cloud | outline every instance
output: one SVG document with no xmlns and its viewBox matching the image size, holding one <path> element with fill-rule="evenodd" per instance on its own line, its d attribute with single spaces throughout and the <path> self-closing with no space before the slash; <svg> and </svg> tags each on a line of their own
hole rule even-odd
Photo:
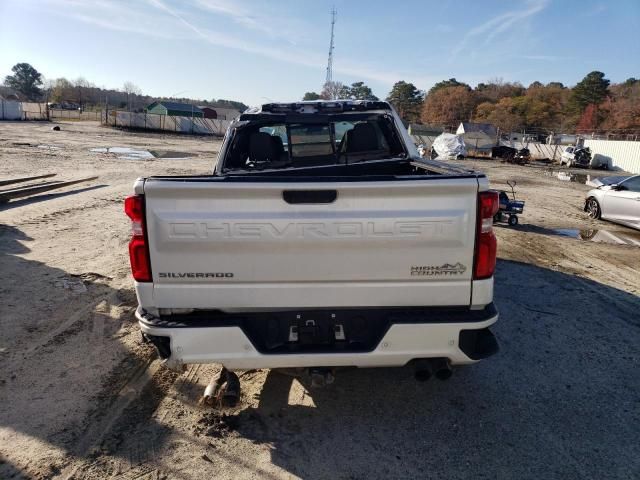
<svg viewBox="0 0 640 480">
<path fill-rule="evenodd" d="M 193 24 L 188 21 L 181 15 L 175 10 L 167 6 L 166 4 L 159 0 L 147 0 L 150 4 L 163 11 L 170 15 L 176 19 L 182 24 L 202 38 L 206 38 L 206 35 L 197 27 Z"/>
<path fill-rule="evenodd" d="M 553 55 L 520 55 L 517 57 L 529 60 L 533 60 L 546 61 L 554 62 L 557 61 L 564 60 L 568 57 L 557 56 Z"/>
<path fill-rule="evenodd" d="M 452 51 L 452 57 L 459 55 L 470 42 L 474 38 L 482 35 L 487 34 L 484 40 L 485 44 L 489 43 L 495 36 L 508 30 L 522 22 L 528 18 L 535 15 L 544 9 L 548 4 L 549 0 L 532 0 L 527 3 L 526 7 L 522 7 L 514 10 L 509 11 L 493 17 L 481 24 L 468 31 Z"/>
<path fill-rule="evenodd" d="M 57 15 L 98 27 L 111 30 L 167 39 L 174 39 L 187 38 L 177 34 L 169 28 L 160 16 L 151 14 L 143 4 L 128 4 L 116 1 L 106 0 L 94 0 L 90 3 L 83 0 L 40 0 L 36 1 L 22 0 L 24 7 L 33 8 L 51 15 Z"/>
<path fill-rule="evenodd" d="M 237 37 L 207 29 L 198 27 L 161 0 L 147 0 L 153 5 L 173 17 L 203 40 L 213 45 L 234 49 L 279 61 L 312 68 L 323 69 L 327 58 L 322 54 L 290 48 L 285 49 L 281 45 L 276 48 L 248 41 L 241 37 Z M 373 68 L 348 60 L 343 60 L 338 64 L 334 64 L 334 72 L 354 77 L 377 81 L 386 85 L 390 85 L 402 78 L 411 78 L 411 75 L 401 75 L 382 68 Z"/>
<path fill-rule="evenodd" d="M 290 38 L 292 34 L 290 30 L 286 29 L 281 25 L 274 27 L 274 18 L 256 14 L 254 9 L 250 9 L 236 1 L 222 0 L 194 0 L 193 3 L 196 7 L 202 10 L 226 16 L 230 18 L 236 23 L 243 27 L 269 36 L 273 38 L 283 38 L 290 43 L 296 43 Z"/>
<path fill-rule="evenodd" d="M 211 45 L 235 50 L 294 65 L 316 69 L 322 78 L 327 59 L 325 51 L 303 49 L 291 44 L 280 42 L 274 43 L 267 38 L 261 42 L 250 40 L 251 35 L 240 35 L 225 33 L 201 26 L 190 19 L 187 15 L 193 15 L 193 11 L 183 11 L 163 0 L 146 0 L 146 3 L 133 3 L 110 0 L 95 0 L 90 3 L 83 0 L 45 0 L 43 3 L 50 14 L 63 16 L 101 28 L 158 38 L 181 40 L 198 39 Z M 377 82 L 385 86 L 389 86 L 401 79 L 415 83 L 419 87 L 436 82 L 437 78 L 411 72 L 390 71 L 386 65 L 373 65 L 341 57 L 334 65 L 334 73 L 358 80 Z M 202 3 L 207 3 L 207 8 L 229 16 L 248 29 L 256 28 L 241 6 L 221 0 L 193 0 Z M 34 1 L 33 7 L 42 10 L 41 4 Z M 62 8 L 66 5 L 72 4 L 72 8 Z"/>
</svg>

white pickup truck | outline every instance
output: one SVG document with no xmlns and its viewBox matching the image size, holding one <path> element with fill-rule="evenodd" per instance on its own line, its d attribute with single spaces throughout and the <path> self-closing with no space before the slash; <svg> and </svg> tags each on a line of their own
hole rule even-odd
<svg viewBox="0 0 640 480">
<path fill-rule="evenodd" d="M 125 209 L 134 226 L 129 251 L 139 306 L 136 313 L 144 338 L 153 343 L 168 366 L 177 369 L 192 363 L 222 363 L 227 369 L 369 367 L 416 365 L 416 378 L 449 378 L 452 365 L 470 364 L 494 354 L 499 348 L 489 328 L 499 317 L 493 302 L 493 276 L 496 260 L 496 242 L 491 223 L 499 200 L 484 174 L 421 158 L 396 112 L 387 102 L 337 101 L 270 104 L 244 112 L 229 128 L 212 175 L 138 178 L 134 184 L 135 195 L 126 198 Z"/>
</svg>

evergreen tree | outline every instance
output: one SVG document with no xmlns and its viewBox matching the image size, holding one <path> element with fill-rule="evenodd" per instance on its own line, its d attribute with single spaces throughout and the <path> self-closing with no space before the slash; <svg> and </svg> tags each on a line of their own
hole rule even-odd
<svg viewBox="0 0 640 480">
<path fill-rule="evenodd" d="M 598 105 L 603 102 L 608 95 L 609 80 L 604 78 L 605 74 L 598 71 L 593 71 L 586 75 L 572 90 L 570 101 L 570 105 L 571 109 L 578 113 L 582 113 L 590 105 Z"/>
<path fill-rule="evenodd" d="M 421 107 L 424 100 L 424 92 L 418 89 L 411 83 L 400 81 L 394 84 L 386 100 L 393 105 L 402 119 L 408 122 L 414 122 L 419 120 Z"/>
<path fill-rule="evenodd" d="M 13 74 L 6 77 L 4 82 L 6 86 L 10 87 L 22 94 L 29 100 L 38 100 L 42 95 L 42 91 L 40 87 L 42 84 L 42 75 L 33 67 L 27 63 L 18 63 L 12 67 Z"/>
</svg>

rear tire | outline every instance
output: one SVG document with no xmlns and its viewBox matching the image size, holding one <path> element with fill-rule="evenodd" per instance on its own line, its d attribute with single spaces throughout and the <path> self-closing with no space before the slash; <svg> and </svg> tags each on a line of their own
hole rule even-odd
<svg viewBox="0 0 640 480">
<path fill-rule="evenodd" d="M 593 219 L 600 219 L 601 215 L 601 210 L 600 206 L 598 202 L 595 198 L 591 197 L 587 200 L 586 210 L 589 217 Z"/>
<path fill-rule="evenodd" d="M 516 226 L 518 223 L 518 217 L 515 215 L 510 215 L 508 219 L 508 224 L 511 226 Z"/>
</svg>

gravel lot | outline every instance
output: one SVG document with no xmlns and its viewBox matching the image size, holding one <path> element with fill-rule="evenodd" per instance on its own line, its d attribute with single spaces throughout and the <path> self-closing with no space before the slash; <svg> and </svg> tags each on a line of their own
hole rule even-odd
<svg viewBox="0 0 640 480">
<path fill-rule="evenodd" d="M 155 174 L 196 174 L 210 171 L 220 144 L 218 139 L 116 131 L 90 122 L 61 122 L 58 133 L 47 123 L 1 122 L 0 127 L 0 179 L 51 173 L 64 180 L 98 175 L 97 180 L 0 206 L 0 430 L 0 478 L 244 479 L 249 478 L 451 478 L 640 478 L 640 247 L 571 239 L 574 230 L 598 230 L 638 239 L 638 232 L 606 222 L 589 220 L 581 210 L 587 185 L 560 180 L 550 168 L 506 165 L 487 160 L 464 161 L 488 174 L 494 188 L 506 188 L 506 180 L 517 180 L 517 195 L 527 202 L 518 227 L 498 226 L 499 256 L 495 298 L 501 317 L 494 329 L 502 346 L 499 356 L 457 371 L 449 381 L 415 382 L 410 368 L 341 371 L 332 387 L 317 390 L 291 377 L 265 370 L 242 374 L 242 401 L 236 408 L 221 410 L 199 405 L 199 397 L 217 366 L 192 366 L 179 375 L 161 367 L 152 349 L 142 344 L 133 316 L 136 303 L 129 276 L 127 252 L 129 222 L 121 208 L 136 176 Z M 193 154 L 190 158 L 142 160 L 119 159 L 117 154 L 89 152 L 99 147 L 122 147 Z"/>
</svg>

